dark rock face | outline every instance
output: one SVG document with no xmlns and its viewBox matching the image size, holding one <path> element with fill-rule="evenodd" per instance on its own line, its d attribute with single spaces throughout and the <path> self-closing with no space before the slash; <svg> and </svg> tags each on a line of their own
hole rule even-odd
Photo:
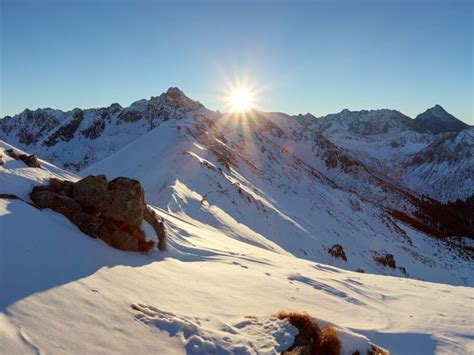
<svg viewBox="0 0 474 355">
<path fill-rule="evenodd" d="M 120 117 L 120 121 L 127 122 L 135 122 L 141 119 L 142 119 L 142 113 L 137 110 L 128 110 L 130 111 L 123 112 L 123 113 Z"/>
<path fill-rule="evenodd" d="M 40 168 L 40 165 L 35 155 L 30 155 L 22 154 L 18 156 L 19 159 L 24 162 L 27 166 L 35 168 Z"/>
<path fill-rule="evenodd" d="M 386 266 L 387 267 L 394 268 L 396 267 L 396 263 L 393 255 L 389 253 L 381 253 L 374 252 L 373 259 L 374 261 L 380 265 Z"/>
<path fill-rule="evenodd" d="M 106 126 L 105 120 L 101 119 L 103 120 L 95 120 L 91 126 L 81 131 L 82 134 L 86 137 L 92 139 L 94 139 L 99 138 Z"/>
<path fill-rule="evenodd" d="M 17 154 L 19 153 L 12 149 L 9 149 L 5 151 L 10 157 L 14 159 L 23 161 L 27 166 L 35 168 L 39 168 L 41 167 L 39 162 L 38 161 L 36 156 L 35 155 Z M 3 160 L 2 163 L 3 165 Z"/>
<path fill-rule="evenodd" d="M 414 120 L 415 124 L 415 128 L 420 132 L 435 134 L 446 132 L 458 132 L 469 127 L 468 125 L 447 112 L 439 105 L 435 105 L 435 106 L 427 110 L 423 113 L 418 115 Z"/>
<path fill-rule="evenodd" d="M 164 224 L 162 219 L 158 219 L 155 213 L 145 204 L 144 192 L 139 182 L 130 178 L 119 177 L 109 182 L 103 174 L 96 176 L 89 176 L 75 183 L 51 178 L 49 185 L 34 187 L 30 195 L 31 199 L 39 208 L 49 208 L 65 216 L 83 232 L 94 238 L 98 237 L 114 248 L 131 251 L 148 252 L 154 247 L 154 242 L 145 240 L 145 234 L 140 227 L 144 220 L 153 227 L 159 239 L 158 248 L 164 251 L 166 247 L 166 237 Z"/>
<path fill-rule="evenodd" d="M 61 140 L 66 142 L 72 139 L 84 118 L 84 114 L 83 110 L 77 108 L 74 109 L 71 121 L 62 127 L 61 127 L 48 138 L 43 144 L 48 147 L 50 147 L 56 144 Z"/>
<path fill-rule="evenodd" d="M 336 258 L 339 258 L 345 261 L 347 261 L 347 258 L 343 248 L 342 245 L 338 244 L 336 244 L 331 247 L 331 248 L 328 249 L 328 253 L 332 256 Z"/>
</svg>

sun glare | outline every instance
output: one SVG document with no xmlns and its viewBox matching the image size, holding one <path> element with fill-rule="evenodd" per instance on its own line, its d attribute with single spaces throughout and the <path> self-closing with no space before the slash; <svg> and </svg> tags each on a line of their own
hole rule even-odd
<svg viewBox="0 0 474 355">
<path fill-rule="evenodd" d="M 246 89 L 238 89 L 231 93 L 231 94 L 229 99 L 231 107 L 231 111 L 236 112 L 246 112 L 250 110 L 252 108 L 253 104 L 253 99 L 252 95 L 250 91 Z"/>
<path fill-rule="evenodd" d="M 263 88 L 255 83 L 255 81 L 251 80 L 246 76 L 241 76 L 239 77 L 235 77 L 231 79 L 224 77 L 223 81 L 225 85 L 224 89 L 218 97 L 218 100 L 226 111 L 228 113 L 235 118 L 236 116 L 245 117 L 255 110 L 261 110 L 260 104 L 263 91 Z M 236 114 L 238 115 L 231 115 Z"/>
</svg>

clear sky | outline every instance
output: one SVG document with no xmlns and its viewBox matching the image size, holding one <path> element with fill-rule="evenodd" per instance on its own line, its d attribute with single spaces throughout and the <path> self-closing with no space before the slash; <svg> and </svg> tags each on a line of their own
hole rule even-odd
<svg viewBox="0 0 474 355">
<path fill-rule="evenodd" d="M 225 1 L 149 1 L 78 0 L 44 1 L 1 0 L 1 86 L 0 117 L 17 113 L 26 108 L 51 107 L 63 109 L 98 107 L 117 102 L 125 106 L 136 100 L 158 95 L 171 86 L 178 86 L 191 98 L 198 100 L 211 109 L 225 109 L 218 99 L 228 82 L 244 76 L 261 89 L 260 108 L 269 111 L 281 111 L 293 114 L 309 112 L 318 115 L 340 111 L 344 108 L 356 109 L 394 108 L 412 117 L 437 103 L 457 117 L 474 125 L 473 46 L 474 0 L 340 1 Z"/>
</svg>

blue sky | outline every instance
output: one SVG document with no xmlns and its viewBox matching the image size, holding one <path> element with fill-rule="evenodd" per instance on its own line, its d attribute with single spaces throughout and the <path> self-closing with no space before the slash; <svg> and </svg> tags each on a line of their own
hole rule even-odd
<svg viewBox="0 0 474 355">
<path fill-rule="evenodd" d="M 200 101 L 211 109 L 225 109 L 219 99 L 228 83 L 245 76 L 261 90 L 259 106 L 266 111 L 281 111 L 293 114 L 310 112 L 316 115 L 337 112 L 343 109 L 393 108 L 413 116 L 436 104 L 440 104 L 457 117 L 474 125 L 473 90 L 473 1 L 382 1 L 269 1 L 147 1 L 79 0 L 43 1 L 1 0 L 1 99 L 0 116 L 15 114 L 26 108 L 51 107 L 65 109 L 106 106 L 115 101 L 125 106 L 139 99 L 158 95 L 171 86 L 178 86 L 190 97 Z"/>
</svg>

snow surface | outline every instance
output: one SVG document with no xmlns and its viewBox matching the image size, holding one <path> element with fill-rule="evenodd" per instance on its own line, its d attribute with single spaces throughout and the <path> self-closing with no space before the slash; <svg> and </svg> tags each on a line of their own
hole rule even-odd
<svg viewBox="0 0 474 355">
<path fill-rule="evenodd" d="M 343 342 L 343 354 L 350 354 L 357 349 L 363 353 L 370 348 L 369 340 L 389 349 L 393 354 L 468 353 L 474 351 L 472 322 L 473 306 L 473 289 L 399 278 L 356 273 L 304 260 L 237 240 L 231 235 L 184 215 L 156 209 L 165 219 L 169 240 L 169 252 L 146 255 L 114 250 L 98 239 L 91 239 L 82 233 L 64 217 L 49 210 L 40 211 L 22 201 L 0 199 L 0 288 L 6 291 L 0 292 L 0 352 L 5 354 L 52 353 L 127 353 L 146 354 L 159 352 L 168 354 L 197 353 L 231 354 L 277 353 L 291 345 L 297 330 L 286 323 L 271 317 L 280 310 L 304 310 L 316 317 L 321 325 L 334 324 Z M 32 184 L 41 181 L 42 177 L 32 178 Z"/>
</svg>

